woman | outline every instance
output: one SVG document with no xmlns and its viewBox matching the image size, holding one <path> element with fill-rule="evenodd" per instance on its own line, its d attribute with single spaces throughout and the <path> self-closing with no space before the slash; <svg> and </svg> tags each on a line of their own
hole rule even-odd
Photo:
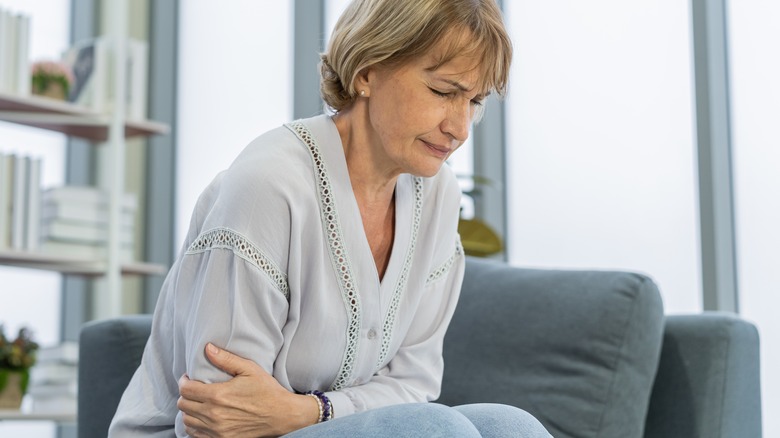
<svg viewBox="0 0 780 438">
<path fill-rule="evenodd" d="M 355 0 L 338 20 L 328 50 L 322 57 L 322 96 L 334 114 L 298 121 L 271 131 L 254 140 L 199 198 L 182 252 L 164 283 L 143 361 L 124 394 L 111 427 L 113 436 L 169 435 L 174 427 L 178 436 L 413 436 L 492 436 L 514 436 L 524 427 L 530 436 L 548 436 L 536 420 L 518 409 L 490 404 L 452 409 L 426 402 L 438 398 L 443 370 L 442 341 L 457 301 L 465 264 L 457 233 L 460 194 L 454 174 L 442 163 L 467 139 L 470 125 L 489 91 L 504 93 L 512 49 L 494 0 Z"/>
</svg>

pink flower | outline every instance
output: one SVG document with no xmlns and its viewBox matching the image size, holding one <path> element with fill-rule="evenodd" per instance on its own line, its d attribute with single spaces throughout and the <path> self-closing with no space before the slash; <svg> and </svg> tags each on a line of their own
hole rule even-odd
<svg viewBox="0 0 780 438">
<path fill-rule="evenodd" d="M 64 63 L 53 61 L 44 60 L 33 63 L 31 68 L 33 76 L 39 75 L 51 78 L 64 78 L 68 84 L 73 84 L 75 80 L 73 73 L 70 67 Z"/>
</svg>

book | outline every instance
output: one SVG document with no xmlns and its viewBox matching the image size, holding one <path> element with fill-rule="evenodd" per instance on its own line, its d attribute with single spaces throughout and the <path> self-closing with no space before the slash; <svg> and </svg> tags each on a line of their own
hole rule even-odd
<svg viewBox="0 0 780 438">
<path fill-rule="evenodd" d="M 58 362 L 44 362 L 34 365 L 30 370 L 30 378 L 31 386 L 66 386 L 72 382 L 74 383 L 78 378 L 78 369 L 76 364 L 70 364 Z"/>
<path fill-rule="evenodd" d="M 94 187 L 86 186 L 81 186 L 67 185 L 46 189 L 43 193 L 43 200 L 45 204 L 58 203 L 72 203 L 97 206 L 108 208 L 110 200 L 110 195 L 105 191 Z M 134 194 L 125 193 L 120 202 L 123 209 L 137 210 L 138 204 L 137 198 Z"/>
<path fill-rule="evenodd" d="M 109 212 L 107 206 L 91 205 L 83 205 L 79 203 L 51 202 L 43 202 L 41 215 L 44 222 L 57 219 L 66 222 L 74 222 L 107 227 L 109 222 Z M 120 226 L 125 227 L 134 227 L 135 212 L 131 209 L 123 209 L 120 214 Z"/>
<path fill-rule="evenodd" d="M 75 414 L 77 411 L 77 396 L 53 396 L 51 397 L 31 397 L 31 412 L 37 414 Z"/>
<path fill-rule="evenodd" d="M 12 74 L 15 74 L 15 71 L 12 60 L 13 50 L 13 35 L 15 32 L 13 22 L 14 18 L 10 11 L 0 8 L 0 59 L 3 63 L 3 68 L 0 68 L 0 91 L 10 92 L 12 81 Z"/>
<path fill-rule="evenodd" d="M 107 226 L 98 226 L 87 223 L 71 222 L 64 221 L 57 219 L 53 219 L 43 223 L 41 227 L 41 236 L 44 240 L 92 244 L 104 244 L 108 241 L 109 235 L 109 231 Z M 119 238 L 121 243 L 130 246 L 133 244 L 133 229 L 126 227 L 120 227 L 120 233 Z"/>
<path fill-rule="evenodd" d="M 13 185 L 13 189 L 11 211 L 11 248 L 18 250 L 23 250 L 25 246 L 26 226 L 26 207 L 27 185 L 27 174 L 30 160 L 28 156 L 14 155 Z"/>
<path fill-rule="evenodd" d="M 89 108 L 97 112 L 109 112 L 114 110 L 117 101 L 123 102 L 127 117 L 133 119 L 144 119 L 146 115 L 148 72 L 148 46 L 146 42 L 134 39 L 126 39 L 126 78 L 125 96 L 117 98 L 114 91 L 116 87 L 114 69 L 115 40 L 104 36 L 80 41 L 75 44 L 63 54 L 63 61 L 73 69 L 77 81 L 68 96 L 69 101 Z"/>
<path fill-rule="evenodd" d="M 25 15 L 16 15 L 16 31 L 17 41 L 15 49 L 15 63 L 16 71 L 15 76 L 14 91 L 17 95 L 24 96 L 30 95 L 31 91 L 30 58 L 30 17 Z"/>
<path fill-rule="evenodd" d="M 103 37 L 80 41 L 69 48 L 63 55 L 63 60 L 72 70 L 76 81 L 69 90 L 68 101 L 91 109 L 97 112 L 105 112 L 105 107 L 109 62 L 109 54 L 108 39 Z"/>
<path fill-rule="evenodd" d="M 42 158 L 30 158 L 27 176 L 27 195 L 25 205 L 26 224 L 25 237 L 25 250 L 38 250 L 40 239 L 41 217 L 41 195 L 42 173 Z"/>
<path fill-rule="evenodd" d="M 108 256 L 108 250 L 106 244 L 94 244 L 51 240 L 42 240 L 39 251 L 45 254 L 60 256 L 65 256 L 86 261 L 99 261 L 106 260 Z M 133 247 L 129 245 L 121 245 L 119 251 L 119 257 L 122 262 L 131 262 L 135 260 Z"/>
<path fill-rule="evenodd" d="M 126 92 L 127 117 L 138 120 L 146 118 L 147 108 L 147 103 L 148 61 L 148 46 L 146 42 L 133 39 L 128 40 L 128 84 Z"/>
<path fill-rule="evenodd" d="M 11 247 L 11 203 L 13 195 L 13 157 L 6 154 L 0 153 L 0 249 Z"/>
<path fill-rule="evenodd" d="M 49 362 L 56 362 L 70 364 L 77 364 L 79 357 L 79 344 L 74 341 L 66 341 L 59 344 L 47 347 L 40 348 L 35 356 L 38 364 Z"/>
<path fill-rule="evenodd" d="M 78 386 L 78 372 L 74 368 L 74 372 L 69 374 L 67 380 L 55 381 L 50 381 L 46 382 L 42 381 L 37 381 L 32 378 L 33 371 L 31 369 L 31 380 L 26 393 L 35 398 L 48 398 L 60 396 L 77 396 Z"/>
</svg>

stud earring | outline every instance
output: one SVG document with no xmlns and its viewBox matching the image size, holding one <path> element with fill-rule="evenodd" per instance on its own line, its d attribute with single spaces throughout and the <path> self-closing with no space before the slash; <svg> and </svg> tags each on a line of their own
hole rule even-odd
<svg viewBox="0 0 780 438">
<path fill-rule="evenodd" d="M 360 92 L 359 93 L 361 97 L 364 96 L 365 96 L 365 90 L 360 90 Z"/>
</svg>

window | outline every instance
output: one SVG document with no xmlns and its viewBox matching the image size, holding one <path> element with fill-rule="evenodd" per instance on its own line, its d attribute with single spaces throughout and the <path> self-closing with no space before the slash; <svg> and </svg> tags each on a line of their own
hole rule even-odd
<svg viewBox="0 0 780 438">
<path fill-rule="evenodd" d="M 290 120 L 292 116 L 292 1 L 260 2 L 249 0 L 232 0 L 216 3 L 204 0 L 180 2 L 177 174 L 176 203 L 177 230 L 174 245 L 176 254 L 186 234 L 191 214 L 198 196 L 218 172 L 227 168 L 243 148 L 257 136 Z"/>
<path fill-rule="evenodd" d="M 728 2 L 729 22 L 729 44 L 732 114 L 732 140 L 734 167 L 738 278 L 740 314 L 758 325 L 761 338 L 761 374 L 764 436 L 780 436 L 780 419 L 767 413 L 780 411 L 780 377 L 771 371 L 780 368 L 780 352 L 776 347 L 780 342 L 780 323 L 775 315 L 779 301 L 775 273 L 780 263 L 780 255 L 777 250 L 780 245 L 780 172 L 780 131 L 777 127 L 780 120 L 780 86 L 776 80 L 780 75 L 780 60 L 776 55 L 777 41 L 780 41 L 780 30 L 776 25 L 780 17 L 780 3 L 774 1 L 749 0 Z"/>
<path fill-rule="evenodd" d="M 699 239 L 693 120 L 689 6 L 687 2 L 649 0 L 629 2 L 614 0 L 540 2 L 531 0 L 503 2 L 516 51 L 507 103 L 507 154 L 509 235 L 508 242 L 510 263 L 527 266 L 622 269 L 647 273 L 659 284 L 667 312 L 686 312 L 702 310 L 698 243 Z"/>
</svg>

